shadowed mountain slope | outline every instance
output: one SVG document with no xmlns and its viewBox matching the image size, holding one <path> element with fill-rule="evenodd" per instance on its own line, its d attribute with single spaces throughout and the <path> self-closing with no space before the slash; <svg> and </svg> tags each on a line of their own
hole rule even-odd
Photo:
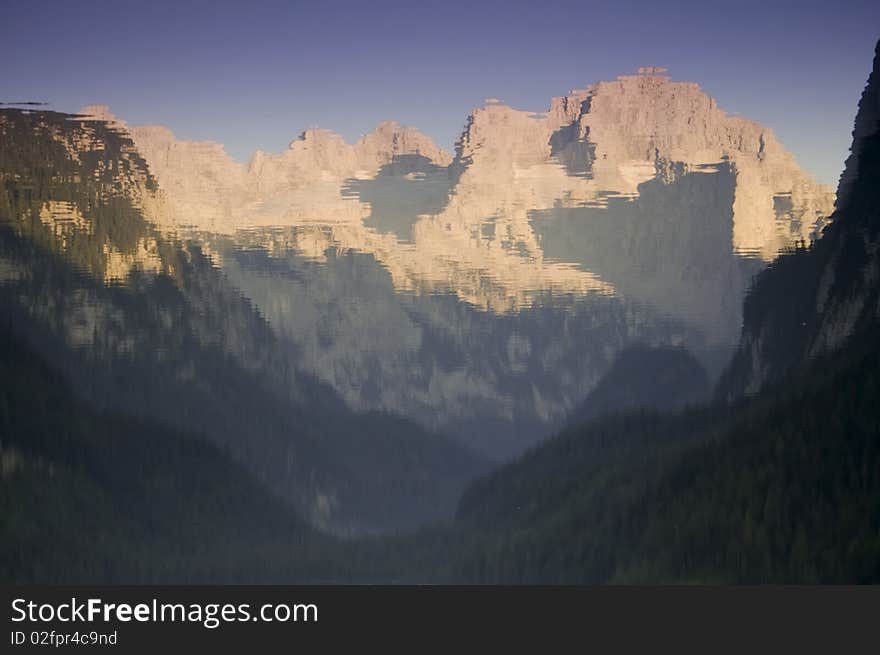
<svg viewBox="0 0 880 655">
<path fill-rule="evenodd" d="M 699 362 L 683 348 L 658 347 L 636 344 L 625 349 L 617 357 L 609 370 L 582 404 L 578 406 L 569 418 L 569 424 L 584 423 L 602 414 L 640 409 L 672 410 L 695 404 L 707 397 L 710 391 L 710 384 L 706 372 Z"/>
</svg>

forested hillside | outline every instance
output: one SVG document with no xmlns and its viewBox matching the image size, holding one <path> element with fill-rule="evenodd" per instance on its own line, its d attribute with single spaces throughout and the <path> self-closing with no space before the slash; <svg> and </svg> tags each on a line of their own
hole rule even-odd
<svg viewBox="0 0 880 655">
<path fill-rule="evenodd" d="M 477 546 L 461 553 L 451 577 L 476 582 L 589 583 L 622 582 L 874 582 L 880 579 L 880 349 L 872 336 L 855 342 L 834 360 L 819 360 L 809 373 L 732 408 L 720 406 L 673 415 L 646 413 L 607 418 L 570 430 L 506 468 L 473 485 L 463 497 L 458 524 L 476 537 Z"/>
</svg>

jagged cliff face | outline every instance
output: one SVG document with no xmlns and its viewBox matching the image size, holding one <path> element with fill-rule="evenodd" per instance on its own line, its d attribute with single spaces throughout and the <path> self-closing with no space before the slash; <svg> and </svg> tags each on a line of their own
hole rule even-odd
<svg viewBox="0 0 880 655">
<path fill-rule="evenodd" d="M 879 42 L 873 68 L 862 96 L 854 126 L 851 153 L 840 181 L 835 213 L 820 239 L 811 247 L 779 259 L 759 279 L 746 302 L 744 326 L 739 350 L 719 387 L 719 394 L 728 399 L 757 392 L 813 359 L 833 353 L 855 334 L 875 331 L 880 315 L 880 109 L 880 46 Z"/>
<path fill-rule="evenodd" d="M 285 152 L 275 155 L 257 151 L 247 166 L 234 161 L 220 144 L 178 141 L 167 128 L 160 126 L 131 127 L 129 132 L 157 177 L 163 179 L 162 188 L 171 210 L 156 219 L 167 226 L 190 227 L 224 234 L 244 227 L 290 225 L 307 220 L 352 222 L 364 218 L 363 207 L 340 196 L 340 190 L 345 180 L 373 177 L 396 157 L 412 155 L 425 157 L 441 165 L 449 164 L 449 155 L 435 146 L 431 140 L 414 129 L 387 122 L 352 145 L 328 130 L 308 129 Z M 119 122 L 103 107 L 89 107 L 81 111 Z"/>
<path fill-rule="evenodd" d="M 621 348 L 631 341 L 681 344 L 703 354 L 730 348 L 740 332 L 741 300 L 753 275 L 785 248 L 813 237 L 832 208 L 833 192 L 806 175 L 768 129 L 745 119 L 728 116 L 695 84 L 674 82 L 653 68 L 553 99 L 547 113 L 521 112 L 492 100 L 469 116 L 453 157 L 414 129 L 387 122 L 352 145 L 327 130 L 309 129 L 280 154 L 256 153 L 247 165 L 234 162 L 219 145 L 178 141 L 164 127 L 126 127 L 160 188 L 147 216 L 163 229 L 194 237 L 268 319 L 274 330 L 297 348 L 305 367 L 333 385 L 352 407 L 388 409 L 471 439 L 497 424 L 499 433 L 522 431 L 521 446 L 558 423 L 587 394 Z M 106 109 L 87 110 L 108 119 Z"/>
</svg>

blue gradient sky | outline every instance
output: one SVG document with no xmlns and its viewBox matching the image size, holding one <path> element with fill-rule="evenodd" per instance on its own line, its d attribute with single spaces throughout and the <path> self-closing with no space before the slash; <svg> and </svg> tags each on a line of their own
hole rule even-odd
<svg viewBox="0 0 880 655">
<path fill-rule="evenodd" d="M 280 152 L 303 128 L 316 125 L 337 130 L 351 141 L 386 118 L 416 126 L 451 148 L 469 111 L 490 96 L 519 108 L 544 111 L 554 95 L 651 64 L 669 67 L 673 79 L 696 81 L 726 109 L 770 125 L 805 167 L 825 182 L 835 183 L 847 151 L 857 100 L 865 82 L 880 29 L 880 2 L 713 2 L 591 2 L 587 1 L 429 2 L 263 2 L 59 1 L 5 0 L 0 25 L 0 101 L 47 100 L 57 109 L 72 111 L 86 104 L 104 103 L 130 124 L 167 124 L 180 138 L 222 141 L 237 159 L 246 160 L 255 148 Z"/>
</svg>

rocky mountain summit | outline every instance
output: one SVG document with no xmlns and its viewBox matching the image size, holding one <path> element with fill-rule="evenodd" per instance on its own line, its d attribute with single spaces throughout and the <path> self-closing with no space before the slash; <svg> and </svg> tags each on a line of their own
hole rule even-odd
<svg viewBox="0 0 880 655">
<path fill-rule="evenodd" d="M 468 253 L 502 243 L 516 257 L 525 249 L 532 258 L 542 255 L 528 217 L 535 211 L 607 205 L 609 198 L 639 198 L 640 185 L 655 181 L 671 185 L 686 175 L 728 168 L 734 177 L 731 250 L 768 261 L 793 243 L 814 238 L 833 206 L 833 191 L 808 176 L 770 130 L 748 119 L 726 114 L 697 84 L 671 81 L 661 69 L 647 68 L 609 82 L 602 82 L 552 100 L 548 112 L 539 114 L 512 109 L 494 100 L 470 113 L 453 158 L 418 130 L 387 121 L 352 145 L 329 130 L 308 129 L 279 155 L 257 151 L 247 165 L 236 163 L 219 144 L 180 141 L 164 127 L 130 127 L 131 135 L 165 193 L 170 209 L 157 219 L 162 223 L 227 233 L 246 227 L 318 224 L 348 228 L 336 237 L 342 246 L 377 253 L 393 270 L 395 250 L 406 249 L 398 241 L 440 251 L 423 259 L 434 261 L 457 254 L 468 271 L 476 267 Z M 442 177 L 448 193 L 442 207 L 414 205 L 411 239 L 380 240 L 356 229 L 376 208 L 377 198 L 366 198 L 365 185 L 352 194 L 350 182 L 390 177 L 406 178 L 417 191 L 428 179 Z M 514 298 L 528 285 L 549 286 L 553 277 L 572 277 L 558 267 L 549 274 L 514 275 L 503 295 Z M 501 286 L 512 275 L 501 257 L 496 271 L 487 263 L 486 276 Z M 433 276 L 409 263 L 397 279 Z M 576 291 L 596 286 L 574 278 L 561 284 Z M 82 110 L 107 119 L 106 107 Z M 479 229 L 488 222 L 494 226 L 495 239 Z M 450 272 L 442 282 L 463 287 Z"/>
</svg>

